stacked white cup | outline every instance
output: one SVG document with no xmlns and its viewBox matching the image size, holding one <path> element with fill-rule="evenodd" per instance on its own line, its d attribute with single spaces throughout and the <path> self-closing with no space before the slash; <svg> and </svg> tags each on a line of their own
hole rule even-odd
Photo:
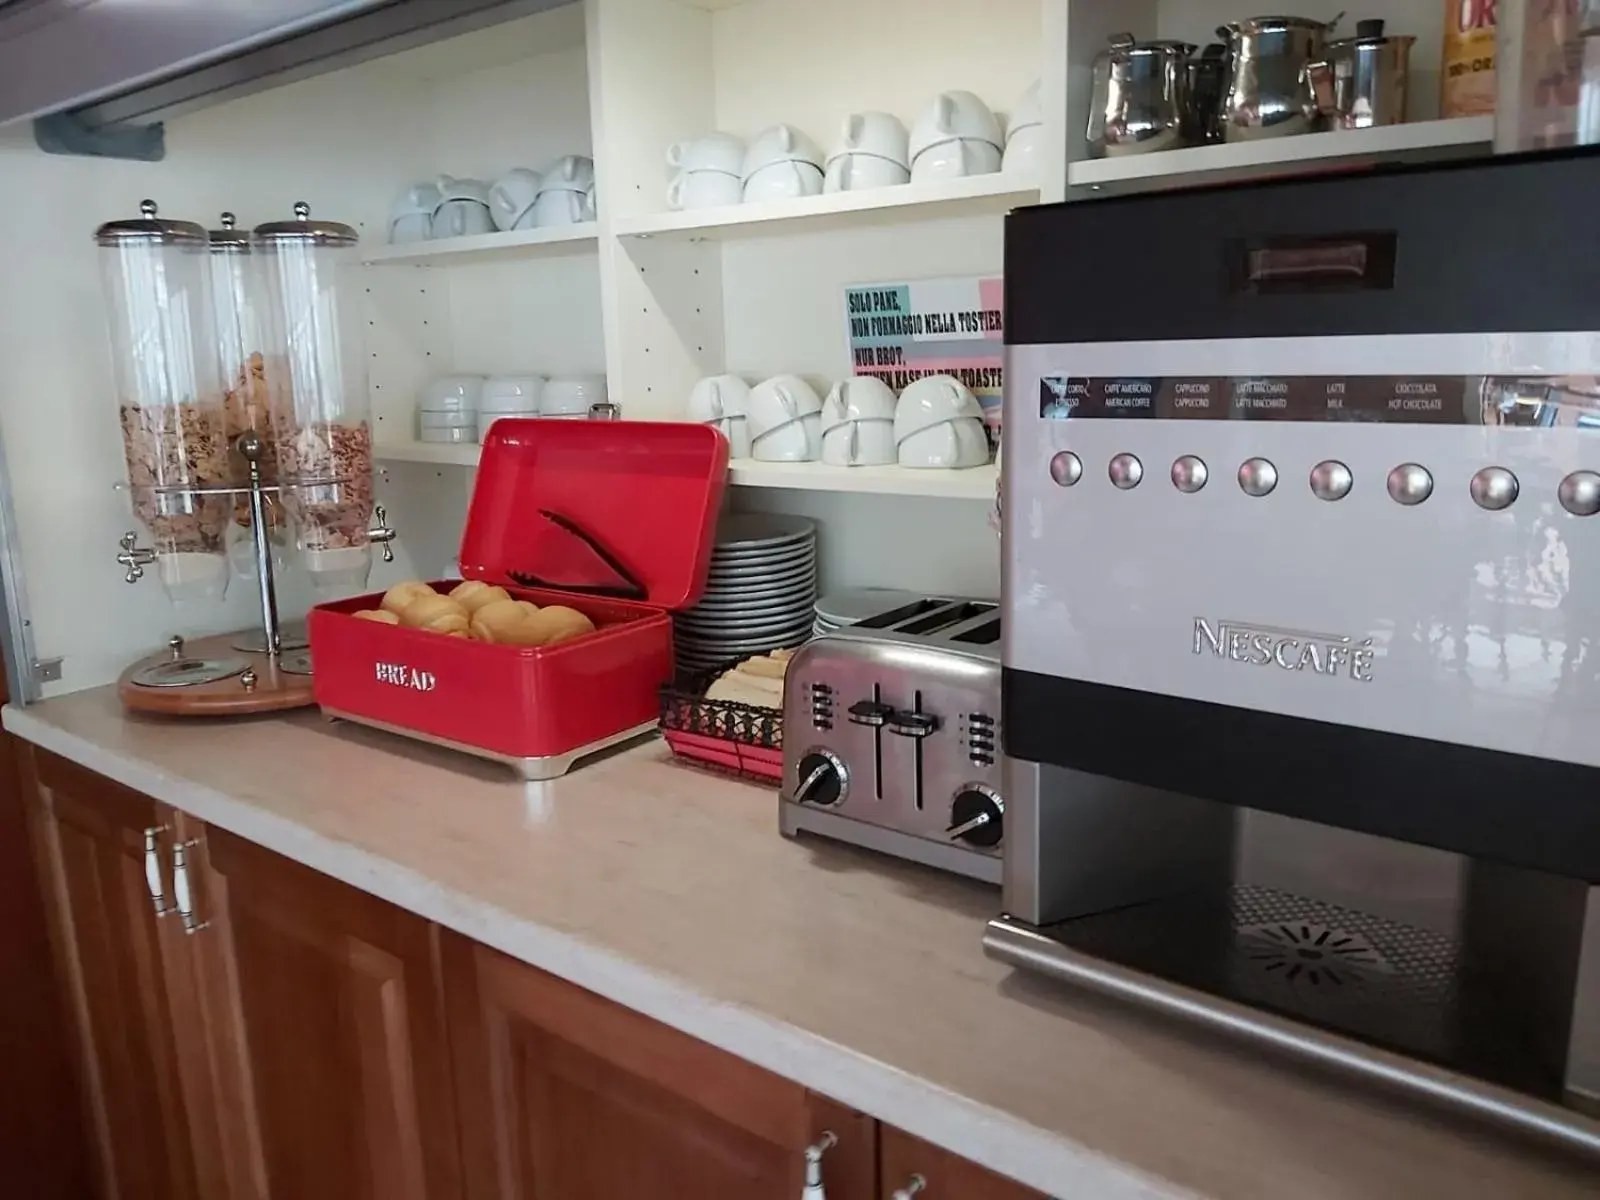
<svg viewBox="0 0 1600 1200">
<path fill-rule="evenodd" d="M 503 417 L 526 418 L 540 416 L 540 404 L 545 380 L 539 375 L 503 375 L 491 377 L 484 383 L 477 409 L 477 434 L 479 442 L 484 441 L 493 423 Z"/>
<path fill-rule="evenodd" d="M 787 124 L 779 124 L 762 131 L 747 147 L 741 164 L 742 194 L 744 202 L 760 202 L 821 194 L 823 190 L 824 174 L 822 152 L 806 134 Z"/>
<path fill-rule="evenodd" d="M 906 184 L 910 179 L 909 135 L 899 117 L 883 112 L 864 112 L 850 115 L 843 123 L 838 144 L 827 160 L 824 187 L 825 192 L 832 193 Z"/>
<path fill-rule="evenodd" d="M 993 173 L 1001 169 L 1004 140 L 998 120 L 982 99 L 968 91 L 953 90 L 940 93 L 916 121 L 910 134 L 911 174 L 913 183 Z"/>
<path fill-rule="evenodd" d="M 1002 168 L 1007 173 L 1034 174 L 1038 172 L 1045 138 L 1040 99 L 1040 83 L 1036 80 L 1019 98 L 1008 122 Z"/>
<path fill-rule="evenodd" d="M 702 136 L 672 145 L 667 152 L 667 164 L 675 173 L 667 189 L 667 204 L 673 210 L 696 210 L 740 203 L 742 196 L 741 172 L 745 147 L 741 138 L 722 132 L 713 132 Z"/>
</svg>

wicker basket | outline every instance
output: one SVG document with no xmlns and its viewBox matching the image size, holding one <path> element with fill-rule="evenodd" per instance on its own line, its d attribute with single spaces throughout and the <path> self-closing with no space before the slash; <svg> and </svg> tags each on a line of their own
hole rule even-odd
<svg viewBox="0 0 1600 1200">
<path fill-rule="evenodd" d="M 661 689 L 661 731 L 672 750 L 679 757 L 765 783 L 781 782 L 783 770 L 783 720 L 781 711 L 733 702 L 707 700 L 704 694 L 723 669 L 680 676 L 674 683 Z"/>
</svg>

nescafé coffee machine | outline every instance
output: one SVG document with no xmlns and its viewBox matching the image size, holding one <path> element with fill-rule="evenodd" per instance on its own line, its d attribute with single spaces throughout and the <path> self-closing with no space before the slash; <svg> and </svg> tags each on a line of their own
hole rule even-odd
<svg viewBox="0 0 1600 1200">
<path fill-rule="evenodd" d="M 995 957 L 1600 1154 L 1600 1041 L 1600 387 L 1600 302 L 1592 246 L 1600 155 L 1574 153 L 1260 183 L 1024 209 L 1008 217 L 1003 723 L 1011 762 L 1003 916 L 985 936 Z"/>
</svg>

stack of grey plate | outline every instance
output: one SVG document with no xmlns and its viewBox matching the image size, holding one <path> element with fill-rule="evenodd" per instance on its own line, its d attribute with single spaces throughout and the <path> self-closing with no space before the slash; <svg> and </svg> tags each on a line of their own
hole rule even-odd
<svg viewBox="0 0 1600 1200">
<path fill-rule="evenodd" d="M 705 591 L 697 604 L 675 616 L 675 647 L 679 666 L 691 670 L 704 670 L 777 649 L 798 646 L 811 636 L 817 585 L 815 524 L 802 518 L 772 514 L 734 514 L 720 522 Z"/>
<path fill-rule="evenodd" d="M 814 607 L 813 636 L 822 636 L 858 622 L 925 599 L 923 594 L 885 588 L 858 588 L 831 592 L 817 600 Z"/>
</svg>

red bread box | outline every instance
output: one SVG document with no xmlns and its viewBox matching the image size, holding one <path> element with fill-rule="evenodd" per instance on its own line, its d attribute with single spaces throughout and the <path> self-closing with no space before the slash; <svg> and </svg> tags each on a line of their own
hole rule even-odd
<svg viewBox="0 0 1600 1200">
<path fill-rule="evenodd" d="M 354 618 L 353 612 L 379 607 L 381 592 L 316 606 L 308 616 L 316 701 L 328 714 L 513 764 L 530 780 L 564 774 L 578 758 L 652 729 L 659 715 L 659 690 L 674 674 L 670 610 L 692 605 L 704 588 L 727 471 L 727 441 L 712 427 L 682 423 L 502 419 L 494 424 L 483 450 L 461 545 L 461 574 L 504 586 L 514 598 L 575 607 L 595 622 L 595 632 L 549 647 L 521 647 L 484 643 Z M 448 592 L 455 581 L 435 582 L 436 590 Z"/>
</svg>

